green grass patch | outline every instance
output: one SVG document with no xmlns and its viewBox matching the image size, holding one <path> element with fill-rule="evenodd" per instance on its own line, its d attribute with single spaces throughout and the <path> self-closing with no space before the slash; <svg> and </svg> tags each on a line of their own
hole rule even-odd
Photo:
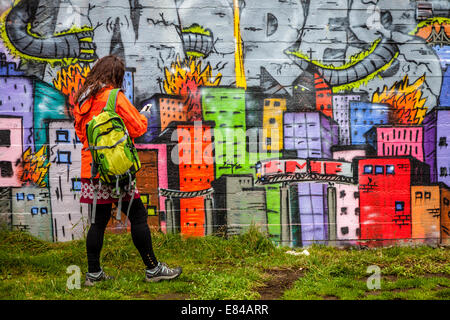
<svg viewBox="0 0 450 320">
<path fill-rule="evenodd" d="M 292 248 L 275 247 L 270 240 L 254 229 L 250 229 L 247 233 L 227 239 L 211 236 L 200 238 L 184 238 L 179 235 L 167 235 L 157 232 L 151 233 L 156 257 L 172 266 L 183 266 L 183 274 L 176 280 L 154 283 L 144 283 L 144 266 L 129 234 L 115 235 L 106 233 L 101 260 L 104 270 L 116 280 L 102 282 L 93 287 L 69 290 L 66 285 L 69 274 L 65 272 L 70 265 L 79 266 L 82 272 L 81 285 L 84 281 L 84 274 L 87 270 L 85 239 L 63 243 L 51 243 L 42 241 L 22 232 L 0 231 L 0 299 L 6 300 L 17 299 L 174 299 L 247 300 L 260 299 L 265 290 L 278 290 L 266 285 L 284 281 L 289 270 L 302 271 L 276 294 L 278 299 L 448 299 L 450 294 L 450 250 L 446 248 L 416 247 L 395 247 L 369 250 L 345 249 L 315 245 L 308 248 L 310 256 L 285 254 Z M 371 290 L 367 288 L 368 268 L 372 264 L 381 268 L 381 289 Z"/>
</svg>

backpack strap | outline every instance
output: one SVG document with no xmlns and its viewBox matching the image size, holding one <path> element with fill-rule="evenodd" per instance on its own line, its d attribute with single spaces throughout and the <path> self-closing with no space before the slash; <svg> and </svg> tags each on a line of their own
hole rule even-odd
<svg viewBox="0 0 450 320">
<path fill-rule="evenodd" d="M 120 89 L 116 88 L 118 89 L 112 89 L 109 94 L 107 102 L 104 108 L 103 107 L 103 111 L 106 111 L 115 112 L 117 96 Z"/>
<path fill-rule="evenodd" d="M 129 216 L 130 210 L 131 207 L 134 199 L 135 193 L 135 189 L 136 189 L 134 185 L 134 181 L 133 180 L 130 172 L 128 172 L 129 178 L 129 180 L 128 191 L 132 191 L 131 194 L 131 198 L 128 206 L 126 215 L 125 220 L 125 228 L 127 225 L 127 221 Z"/>
</svg>

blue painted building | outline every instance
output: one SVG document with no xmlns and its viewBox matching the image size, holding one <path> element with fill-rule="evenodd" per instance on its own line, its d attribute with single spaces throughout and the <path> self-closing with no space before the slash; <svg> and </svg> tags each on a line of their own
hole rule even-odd
<svg viewBox="0 0 450 320">
<path fill-rule="evenodd" d="M 353 145 L 357 145 L 366 144 L 366 140 L 364 134 L 368 131 L 375 125 L 381 125 L 389 123 L 389 105 L 385 104 L 379 104 L 366 102 L 350 101 L 350 143 Z"/>
</svg>

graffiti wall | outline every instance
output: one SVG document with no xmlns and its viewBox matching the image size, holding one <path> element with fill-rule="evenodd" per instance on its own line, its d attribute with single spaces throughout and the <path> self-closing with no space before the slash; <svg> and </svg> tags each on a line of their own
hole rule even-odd
<svg viewBox="0 0 450 320">
<path fill-rule="evenodd" d="M 446 0 L 373 0 L 209 0 L 98 0 L 0 0 L 0 223 L 10 228 L 23 230 L 48 241 L 68 241 L 84 237 L 89 226 L 89 207 L 80 204 L 80 143 L 73 126 L 74 95 L 99 57 L 111 54 L 121 57 L 126 65 L 123 90 L 127 97 L 148 119 L 147 133 L 135 140 L 143 167 L 137 177 L 137 184 L 148 213 L 148 225 L 165 233 L 180 233 L 185 236 L 237 235 L 255 226 L 277 244 L 295 247 L 313 244 L 367 246 L 420 243 L 433 245 L 450 243 L 450 35 L 450 3 Z M 108 227 L 111 232 L 126 232 L 130 228 L 113 217 Z"/>
</svg>

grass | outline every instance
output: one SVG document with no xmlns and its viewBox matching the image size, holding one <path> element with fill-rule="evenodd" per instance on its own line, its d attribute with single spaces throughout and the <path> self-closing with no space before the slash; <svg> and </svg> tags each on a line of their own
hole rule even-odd
<svg viewBox="0 0 450 320">
<path fill-rule="evenodd" d="M 65 285 L 70 274 L 66 273 L 67 267 L 75 264 L 81 268 L 83 282 L 83 274 L 86 270 L 85 241 L 80 240 L 63 243 L 50 243 L 41 241 L 23 232 L 0 231 L 0 299 L 150 299 L 251 300 L 264 298 L 264 291 L 279 291 L 278 299 L 450 299 L 450 248 L 396 247 L 369 250 L 345 249 L 314 245 L 308 249 L 310 256 L 285 254 L 291 248 L 277 248 L 266 238 L 255 230 L 250 230 L 246 234 L 225 239 L 211 236 L 200 238 L 184 238 L 179 235 L 167 235 L 157 232 L 152 232 L 154 249 L 158 258 L 172 266 L 179 265 L 183 266 L 183 274 L 176 280 L 157 283 L 145 283 L 142 262 L 129 234 L 115 235 L 106 233 L 102 255 L 102 265 L 109 274 L 115 276 L 116 280 L 99 283 L 94 287 L 69 290 Z M 280 271 L 287 272 L 302 269 L 301 274 L 283 288 L 267 287 L 269 283 L 273 284 Z M 368 289 L 366 283 L 369 276 L 366 269 L 371 265 L 378 265 L 381 271 L 381 288 L 377 290 Z"/>
</svg>

